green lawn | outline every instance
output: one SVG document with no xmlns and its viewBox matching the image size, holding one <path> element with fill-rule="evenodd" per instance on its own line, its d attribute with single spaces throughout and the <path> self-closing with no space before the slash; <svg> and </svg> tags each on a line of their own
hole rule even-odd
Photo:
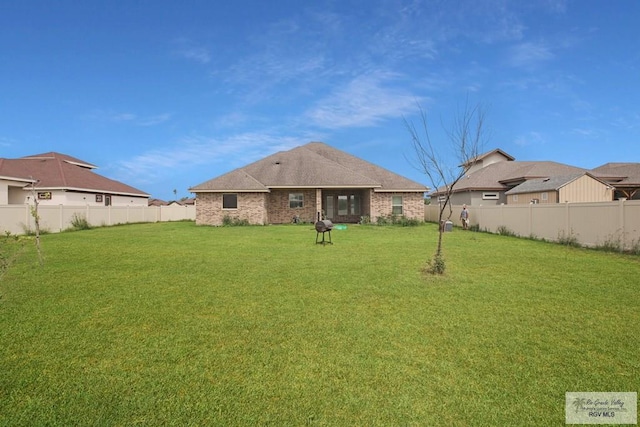
<svg viewBox="0 0 640 427">
<path fill-rule="evenodd" d="M 0 277 L 0 425 L 95 425 L 277 425 L 418 425 L 564 425 L 565 391 L 638 391 L 640 319 L 640 258 L 456 229 L 445 236 L 446 276 L 426 278 L 419 272 L 435 250 L 436 226 L 404 227 L 353 226 L 332 232 L 334 245 L 316 245 L 313 225 L 200 228 L 188 222 L 120 226 L 42 236 L 45 266 L 41 269 L 31 241 Z"/>
</svg>

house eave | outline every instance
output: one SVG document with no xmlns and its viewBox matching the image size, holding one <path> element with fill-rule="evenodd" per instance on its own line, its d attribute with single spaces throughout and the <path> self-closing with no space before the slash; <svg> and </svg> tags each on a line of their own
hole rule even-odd
<svg viewBox="0 0 640 427">
<path fill-rule="evenodd" d="M 34 188 L 37 191 L 67 191 L 89 193 L 105 194 L 127 196 L 139 197 L 144 198 L 149 198 L 151 194 L 140 193 L 136 193 L 116 191 L 96 189 L 85 188 L 67 187 L 43 187 L 38 186 Z M 23 188 L 24 191 L 31 191 L 31 188 Z"/>
<path fill-rule="evenodd" d="M 408 188 L 402 189 L 404 188 L 395 188 L 391 189 L 379 188 L 374 189 L 374 192 L 379 193 L 421 193 L 428 192 L 429 188 L 425 187 L 424 189 Z"/>
<path fill-rule="evenodd" d="M 375 188 L 379 188 L 379 185 L 350 185 L 346 184 L 344 185 L 313 185 L 303 186 L 299 185 L 277 186 L 271 186 L 268 188 L 275 189 L 332 189 L 355 188 L 362 189 Z"/>
<path fill-rule="evenodd" d="M 202 193 L 267 193 L 271 191 L 268 189 L 202 189 L 190 188 L 188 191 L 195 194 Z"/>
<path fill-rule="evenodd" d="M 37 183 L 37 180 L 33 179 L 7 176 L 0 176 L 0 180 L 14 181 L 20 183 L 24 183 L 24 185 L 30 184 L 33 183 Z"/>
</svg>

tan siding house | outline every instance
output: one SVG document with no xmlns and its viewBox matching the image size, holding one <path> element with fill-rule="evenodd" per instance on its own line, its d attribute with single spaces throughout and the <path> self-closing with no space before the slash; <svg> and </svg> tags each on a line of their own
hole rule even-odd
<svg viewBox="0 0 640 427">
<path fill-rule="evenodd" d="M 451 195 L 450 202 L 455 205 L 487 205 L 541 203 L 554 203 L 587 201 L 607 201 L 624 198 L 629 199 L 640 199 L 640 163 L 608 163 L 591 170 L 550 161 L 517 161 L 499 148 L 478 156 L 462 166 L 468 168 L 465 176 L 457 182 Z M 437 200 L 447 192 L 444 186 L 430 194 L 433 199 Z M 590 175 L 568 183 L 562 182 L 565 178 L 586 175 Z M 542 183 L 549 181 L 559 186 L 540 189 Z M 536 183 L 531 187 L 518 187 L 527 182 Z M 523 188 L 528 190 L 529 194 L 522 194 Z"/>
<path fill-rule="evenodd" d="M 573 175 L 529 180 L 506 192 L 507 200 L 507 204 L 543 204 L 573 202 L 604 202 L 613 200 L 613 188 L 604 182 L 587 173 Z"/>
<path fill-rule="evenodd" d="M 422 221 L 424 217 L 424 197 L 427 187 L 320 142 L 312 142 L 288 151 L 276 153 L 256 162 L 190 188 L 196 195 L 196 223 L 202 225 L 222 225 L 226 218 L 247 221 L 252 224 L 279 224 L 295 222 L 314 222 L 320 217 L 329 219 L 334 222 L 357 223 L 365 216 L 376 222 L 378 217 L 397 215 Z"/>
</svg>

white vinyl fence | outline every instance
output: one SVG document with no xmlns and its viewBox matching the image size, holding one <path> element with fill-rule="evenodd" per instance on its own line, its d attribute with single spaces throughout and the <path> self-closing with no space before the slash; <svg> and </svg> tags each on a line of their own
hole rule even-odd
<svg viewBox="0 0 640 427">
<path fill-rule="evenodd" d="M 170 206 L 42 206 L 38 207 L 41 230 L 48 232 L 59 232 L 70 228 L 74 217 L 86 219 L 91 226 L 106 226 L 120 224 L 146 222 L 157 222 L 187 220 L 195 220 L 195 206 L 191 205 L 187 206 L 174 205 Z M 35 223 L 31 210 L 32 206 L 26 205 L 0 206 L 0 233 L 23 234 L 35 230 Z"/>
<path fill-rule="evenodd" d="M 468 206 L 471 225 L 475 225 L 482 231 L 496 232 L 502 227 L 520 236 L 556 241 L 563 239 L 574 239 L 580 244 L 586 246 L 595 246 L 609 244 L 618 244 L 621 248 L 630 249 L 640 245 L 640 200 L 619 200 L 610 202 L 543 204 L 484 206 Z M 427 205 L 425 209 L 425 221 L 438 222 L 438 205 Z M 451 221 L 456 225 L 460 225 L 459 217 L 462 206 L 454 206 Z M 444 217 L 448 217 L 449 211 L 447 206 Z"/>
</svg>

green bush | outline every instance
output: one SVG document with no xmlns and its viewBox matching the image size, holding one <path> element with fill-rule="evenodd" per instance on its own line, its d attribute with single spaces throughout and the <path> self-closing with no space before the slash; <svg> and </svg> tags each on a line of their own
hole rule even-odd
<svg viewBox="0 0 640 427">
<path fill-rule="evenodd" d="M 74 213 L 71 219 L 71 230 L 77 231 L 82 230 L 88 230 L 92 228 L 85 215 Z"/>
<path fill-rule="evenodd" d="M 23 223 L 20 224 L 20 225 L 23 231 L 23 234 L 27 236 L 35 236 L 36 234 L 36 230 L 31 228 L 30 226 Z M 41 226 L 39 232 L 40 235 L 45 235 L 50 233 L 50 230 L 45 227 Z"/>
<path fill-rule="evenodd" d="M 359 223 L 363 225 L 367 225 L 371 224 L 371 220 L 370 216 L 366 215 L 365 216 L 361 216 Z"/>
<path fill-rule="evenodd" d="M 510 236 L 515 237 L 516 235 L 517 234 L 508 228 L 509 227 L 503 226 L 499 226 L 496 231 L 496 234 L 506 236 Z"/>
<path fill-rule="evenodd" d="M 418 219 L 408 218 L 403 215 L 392 215 L 386 216 L 382 215 L 377 217 L 376 221 L 376 225 L 382 226 L 387 225 L 413 226 L 417 226 L 421 223 Z M 366 217 L 361 217 L 361 223 L 363 223 L 362 219 Z M 366 223 L 370 223 L 370 221 Z"/>
<path fill-rule="evenodd" d="M 249 221 L 246 219 L 233 218 L 226 214 L 223 218 L 223 226 L 246 226 L 250 225 Z"/>
<path fill-rule="evenodd" d="M 0 278 L 1 278 L 17 257 L 24 246 L 25 241 L 16 235 L 12 235 L 9 231 L 6 231 L 4 236 L 0 237 Z"/>
<path fill-rule="evenodd" d="M 574 233 L 572 229 L 569 233 L 565 233 L 564 231 L 561 231 L 558 236 L 558 243 L 568 246 L 575 247 L 581 247 L 581 245 L 577 237 Z"/>
<path fill-rule="evenodd" d="M 443 275 L 446 269 L 446 265 L 442 254 L 435 254 L 431 261 L 429 262 L 427 268 L 426 266 L 425 272 L 432 275 Z"/>
</svg>

